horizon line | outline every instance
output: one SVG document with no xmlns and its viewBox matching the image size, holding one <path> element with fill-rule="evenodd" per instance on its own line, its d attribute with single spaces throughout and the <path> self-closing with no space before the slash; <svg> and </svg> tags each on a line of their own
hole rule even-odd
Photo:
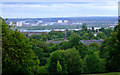
<svg viewBox="0 0 120 75">
<path fill-rule="evenodd" d="M 51 17 L 2 17 L 5 18 L 64 18 L 77 17 L 117 17 L 119 16 L 111 15 L 105 15 L 101 16 L 100 15 L 96 16 L 63 16 Z"/>
</svg>

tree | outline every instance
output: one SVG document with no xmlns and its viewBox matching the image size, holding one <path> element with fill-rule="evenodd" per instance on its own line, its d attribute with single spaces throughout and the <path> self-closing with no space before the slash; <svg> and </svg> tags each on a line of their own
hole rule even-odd
<svg viewBox="0 0 120 75">
<path fill-rule="evenodd" d="M 70 37 L 69 43 L 71 47 L 78 45 L 80 41 L 80 38 L 77 34 L 73 33 Z"/>
<path fill-rule="evenodd" d="M 60 64 L 58 60 L 57 62 L 57 69 L 58 73 L 61 73 L 62 69 L 61 65 Z"/>
<path fill-rule="evenodd" d="M 39 66 L 37 71 L 37 75 L 49 74 L 48 73 L 48 66 L 46 65 L 44 66 Z"/>
<path fill-rule="evenodd" d="M 79 30 L 78 33 L 79 36 L 83 36 L 86 32 L 86 31 Z"/>
<path fill-rule="evenodd" d="M 112 32 L 114 31 L 111 29 L 106 29 L 102 32 L 105 33 L 107 37 L 110 37 Z"/>
<path fill-rule="evenodd" d="M 48 69 L 49 73 L 53 75 L 53 74 L 57 74 L 59 70 L 62 74 L 67 74 L 67 67 L 65 59 L 63 56 L 64 56 L 64 52 L 63 54 L 64 51 L 60 50 L 59 50 L 52 52 L 50 55 L 50 57 L 48 61 Z M 59 61 L 59 62 L 58 63 L 58 61 Z"/>
<path fill-rule="evenodd" d="M 82 24 L 82 29 L 83 31 L 87 31 L 87 27 L 85 23 L 83 26 Z"/>
<path fill-rule="evenodd" d="M 71 34 L 71 30 L 70 32 L 67 28 L 66 31 L 66 37 L 69 37 Z"/>
<path fill-rule="evenodd" d="M 54 52 L 52 51 L 60 50 L 60 48 L 58 44 L 54 45 L 49 47 L 50 53 Z"/>
<path fill-rule="evenodd" d="M 95 32 L 93 25 L 92 27 L 92 32 Z"/>
<path fill-rule="evenodd" d="M 98 38 L 102 39 L 106 39 L 107 37 L 104 33 L 98 32 L 97 35 Z"/>
<path fill-rule="evenodd" d="M 120 61 L 120 37 L 119 39 L 120 35 L 120 29 L 119 26 L 113 34 L 109 41 L 109 43 L 107 47 L 108 49 L 108 57 L 106 58 L 107 62 L 107 67 L 108 71 L 120 71 L 120 63 L 119 65 Z M 119 25 L 120 25 L 120 24 L 119 23 Z"/>
<path fill-rule="evenodd" d="M 33 39 L 30 41 L 34 44 L 33 51 L 38 52 L 36 53 L 38 57 L 39 57 L 41 61 L 40 65 L 44 66 L 46 64 L 50 54 L 50 51 L 47 44 L 45 42 L 39 41 L 35 39 Z M 36 49 L 37 47 L 37 51 Z M 38 53 L 39 53 L 39 54 L 38 55 Z"/>
<path fill-rule="evenodd" d="M 103 28 L 99 29 L 99 31 L 103 32 L 105 29 L 106 28 Z"/>
<path fill-rule="evenodd" d="M 98 37 L 94 36 L 90 38 L 92 39 L 90 40 L 100 40 Z"/>
<path fill-rule="evenodd" d="M 48 33 L 49 38 L 50 40 L 50 38 L 55 40 L 57 38 L 63 38 L 65 34 L 64 33 L 60 31 L 56 31 L 52 30 L 52 31 Z"/>
<path fill-rule="evenodd" d="M 93 33 L 91 32 L 87 33 L 89 34 L 88 39 L 89 37 L 89 41 L 92 37 L 94 37 Z"/>
<path fill-rule="evenodd" d="M 32 46 L 30 44 L 29 39 L 19 32 L 17 30 L 13 31 L 5 22 L 5 20 L 3 20 L 2 23 L 2 55 L 3 53 L 2 59 L 3 65 L 2 69 L 3 67 L 2 71 L 3 75 L 6 74 L 4 75 L 9 74 L 21 74 L 19 73 L 24 74 L 36 74 L 37 70 L 37 68 L 39 65 L 39 60 L 35 54 L 32 50 Z"/>
<path fill-rule="evenodd" d="M 42 41 L 46 41 L 47 40 L 47 36 L 46 35 L 42 36 L 41 42 Z"/>
<path fill-rule="evenodd" d="M 0 68 L 2 68 L 2 60 L 1 62 L 2 58 L 2 18 L 0 16 Z M 2 73 L 2 70 L 0 70 L 0 73 Z"/>
<path fill-rule="evenodd" d="M 70 48 L 70 46 L 69 42 L 65 41 L 62 42 L 58 45 L 60 45 L 60 49 L 65 50 L 69 48 Z"/>
<path fill-rule="evenodd" d="M 79 53 L 79 51 L 78 51 L 74 48 L 70 49 L 68 49 L 64 51 L 64 54 L 67 65 L 67 71 L 68 73 L 79 74 L 81 73 L 82 61 L 81 57 Z"/>
<path fill-rule="evenodd" d="M 107 63 L 106 65 L 106 69 L 108 72 L 119 71 L 120 71 L 120 63 L 119 65 L 120 61 L 120 37 L 119 39 L 120 35 L 120 23 L 117 27 L 116 26 L 114 31 L 116 32 L 112 33 L 112 36 L 105 40 L 102 44 L 100 51 L 100 56 L 105 58 Z"/>
<path fill-rule="evenodd" d="M 40 40 L 42 36 L 37 34 L 34 34 L 30 36 L 30 40 L 34 39 L 39 40 Z"/>
<path fill-rule="evenodd" d="M 99 58 L 96 57 L 92 51 L 90 51 L 88 55 L 87 54 L 83 61 L 82 69 L 82 73 L 92 73 L 103 72 L 103 70 L 102 66 L 103 66 L 100 62 Z"/>
<path fill-rule="evenodd" d="M 56 35 L 52 35 L 51 37 L 54 41 L 57 37 Z"/>
<path fill-rule="evenodd" d="M 48 71 L 49 69 L 50 74 L 54 74 L 58 73 L 58 69 L 60 73 L 61 72 L 63 74 L 72 73 L 76 74 L 74 73 L 81 73 L 82 60 L 79 53 L 76 49 L 68 49 L 66 50 L 58 50 L 54 52 L 51 53 L 50 56 L 48 64 L 49 64 L 48 69 L 49 67 Z"/>
<path fill-rule="evenodd" d="M 64 33 L 62 32 L 58 32 L 57 34 L 57 38 L 63 38 L 64 37 Z"/>
<path fill-rule="evenodd" d="M 99 45 L 95 42 L 91 43 L 89 46 L 89 50 L 98 51 L 99 49 Z"/>
<path fill-rule="evenodd" d="M 81 37 L 81 40 L 89 40 L 89 35 L 90 34 L 86 33 Z"/>
<path fill-rule="evenodd" d="M 37 46 L 33 43 L 31 43 L 32 47 L 32 49 L 38 57 L 39 61 L 40 59 L 40 64 L 39 65 L 41 66 L 45 64 L 46 63 L 42 61 L 44 61 L 43 57 L 44 59 L 44 54 L 43 49 Z"/>
<path fill-rule="evenodd" d="M 76 50 L 80 52 L 79 53 L 82 59 L 87 55 L 88 51 L 88 49 L 86 45 L 81 42 L 79 44 L 75 46 Z"/>
<path fill-rule="evenodd" d="M 108 50 L 110 42 L 110 38 L 108 38 L 104 40 L 101 45 L 99 51 L 100 51 L 99 55 L 101 58 L 105 58 L 108 57 L 108 53 L 109 49 Z"/>
</svg>

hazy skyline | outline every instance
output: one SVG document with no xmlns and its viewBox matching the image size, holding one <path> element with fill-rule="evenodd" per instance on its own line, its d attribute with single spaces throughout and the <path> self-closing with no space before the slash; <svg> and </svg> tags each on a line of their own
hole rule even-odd
<svg viewBox="0 0 120 75">
<path fill-rule="evenodd" d="M 15 17 L 28 18 L 32 17 L 36 18 L 49 17 L 72 17 L 89 16 L 117 16 L 118 14 L 118 5 L 117 0 L 114 1 L 110 0 L 106 1 L 104 0 L 100 1 L 94 0 L 81 1 L 81 2 L 76 0 L 74 1 L 75 0 L 70 0 L 69 2 L 65 0 L 60 1 L 56 2 L 57 1 L 53 0 L 55 2 L 51 2 L 48 0 L 45 1 L 47 2 L 42 2 L 41 0 L 41 2 L 37 0 L 32 2 L 32 0 L 30 1 L 27 0 L 23 1 L 13 0 L 15 1 L 9 0 L 11 1 L 2 1 L 2 17 L 6 18 L 7 17 Z"/>
</svg>

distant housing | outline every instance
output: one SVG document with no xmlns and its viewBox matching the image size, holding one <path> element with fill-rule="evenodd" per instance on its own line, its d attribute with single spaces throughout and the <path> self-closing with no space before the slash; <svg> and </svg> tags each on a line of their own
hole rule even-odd
<svg viewBox="0 0 120 75">
<path fill-rule="evenodd" d="M 98 45 L 102 45 L 100 44 L 104 41 L 102 40 L 81 40 L 81 42 L 88 46 L 92 43 L 94 43 L 94 42 L 98 44 Z"/>
<path fill-rule="evenodd" d="M 22 22 L 17 22 L 17 26 L 22 26 Z"/>
<path fill-rule="evenodd" d="M 58 20 L 58 23 L 62 23 L 62 20 Z"/>
<path fill-rule="evenodd" d="M 88 46 L 93 43 L 95 42 L 96 43 L 99 45 L 102 45 L 100 44 L 104 41 L 102 40 L 80 40 L 82 43 Z M 53 40 L 48 40 L 50 41 L 46 41 L 46 43 L 50 43 L 57 44 L 63 42 L 61 40 L 57 41 Z M 65 39 L 64 41 L 69 41 Z"/>
</svg>

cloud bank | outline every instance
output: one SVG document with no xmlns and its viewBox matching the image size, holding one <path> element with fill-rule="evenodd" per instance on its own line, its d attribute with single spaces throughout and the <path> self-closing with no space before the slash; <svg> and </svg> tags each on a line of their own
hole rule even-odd
<svg viewBox="0 0 120 75">
<path fill-rule="evenodd" d="M 65 17 L 73 17 L 77 16 L 75 17 L 84 16 L 117 16 L 118 14 L 118 6 L 117 2 L 116 2 L 112 0 L 108 0 L 108 1 L 103 0 L 100 2 L 96 2 L 99 0 L 91 0 L 91 3 L 90 0 L 88 1 L 90 2 L 2 2 L 2 14 L 3 12 L 2 16 L 5 17 L 60 17 L 58 16 Z M 72 1 L 74 0 L 69 0 Z M 64 1 L 66 0 L 62 0 Z M 93 1 L 95 2 L 92 2 Z"/>
</svg>

